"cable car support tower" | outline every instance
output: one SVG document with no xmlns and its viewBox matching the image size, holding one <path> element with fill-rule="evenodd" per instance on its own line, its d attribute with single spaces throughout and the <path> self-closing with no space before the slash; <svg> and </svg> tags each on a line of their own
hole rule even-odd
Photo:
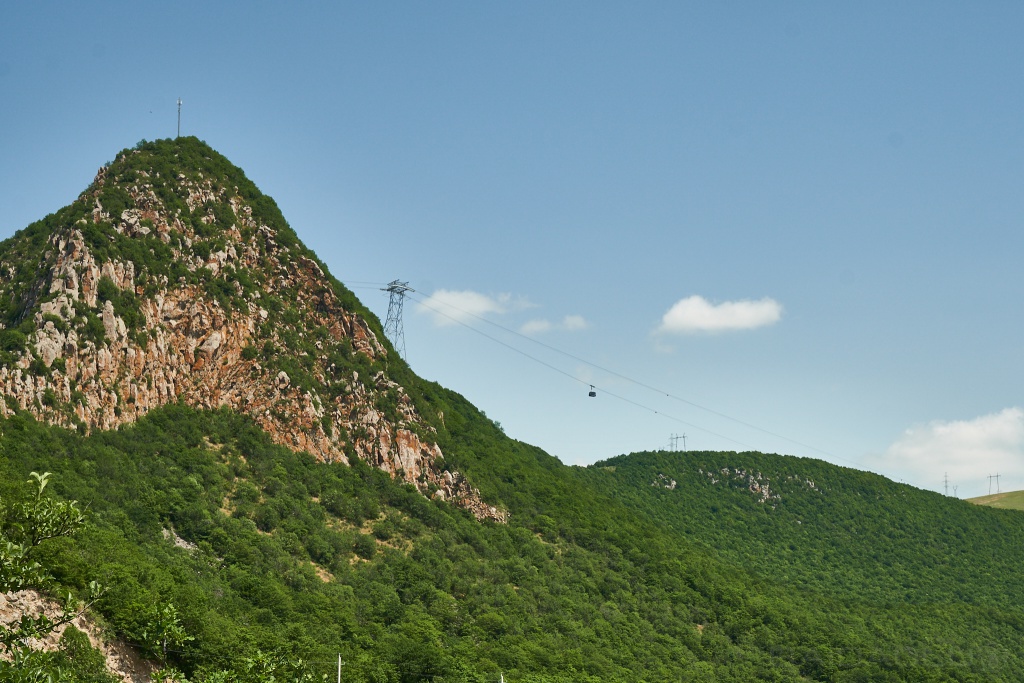
<svg viewBox="0 0 1024 683">
<path fill-rule="evenodd" d="M 384 333 L 391 341 L 395 349 L 404 360 L 406 356 L 406 350 L 404 336 L 404 330 L 402 318 L 403 306 L 406 293 L 416 291 L 408 286 L 408 282 L 401 282 L 395 279 L 380 291 L 387 291 L 390 295 L 387 317 L 384 327 Z"/>
</svg>

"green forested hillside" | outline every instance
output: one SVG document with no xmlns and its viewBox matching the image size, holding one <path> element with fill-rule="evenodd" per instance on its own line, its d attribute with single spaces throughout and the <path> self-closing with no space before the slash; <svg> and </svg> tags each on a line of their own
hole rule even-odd
<svg viewBox="0 0 1024 683">
<path fill-rule="evenodd" d="M 1000 510 L 980 508 L 967 502 L 893 482 L 875 474 L 832 465 L 818 460 L 751 453 L 639 453 L 600 462 L 584 471 L 587 481 L 646 517 L 716 551 L 722 556 L 773 580 L 842 597 L 854 597 L 875 602 L 960 603 L 997 608 L 1013 605 L 1024 587 L 1024 516 Z M 665 488 L 666 480 L 675 480 L 675 488 Z"/>
<path fill-rule="evenodd" d="M 964 580 L 964 597 L 926 599 L 924 582 L 902 597 L 887 573 L 856 570 L 858 551 L 837 540 L 829 561 L 843 582 L 882 583 L 869 595 L 829 586 L 809 569 L 788 575 L 772 570 L 784 560 L 751 561 L 768 547 L 757 515 L 800 514 L 804 527 L 820 520 L 810 499 L 784 514 L 785 494 L 773 513 L 745 503 L 740 491 L 726 491 L 717 510 L 687 512 L 695 528 L 722 526 L 717 537 L 696 534 L 667 513 L 656 523 L 653 502 L 684 491 L 651 487 L 641 466 L 620 458 L 611 470 L 569 468 L 533 448 L 508 440 L 480 413 L 459 405 L 462 398 L 428 385 L 425 390 L 459 416 L 444 435 L 452 458 L 476 477 L 485 493 L 509 504 L 511 524 L 480 523 L 464 511 L 436 502 L 366 466 L 325 465 L 273 444 L 246 419 L 228 411 L 204 412 L 174 405 L 154 412 L 135 426 L 85 437 L 17 415 L 2 423 L 3 497 L 12 497 L 29 471 L 52 471 L 58 495 L 79 500 L 90 510 L 90 526 L 76 538 L 57 542 L 45 557 L 60 583 L 77 590 L 98 579 L 108 590 L 96 607 L 111 632 L 160 658 L 146 634 L 159 610 L 172 604 L 189 639 L 168 653 L 170 662 L 198 681 L 261 653 L 305 661 L 312 672 L 329 672 L 341 652 L 348 681 L 485 681 L 504 671 L 507 680 L 555 681 L 794 680 L 1016 680 L 1020 666 L 1021 613 L 997 598 L 1016 584 L 996 563 L 985 567 L 986 579 Z M 849 472 L 795 460 L 822 490 L 822 497 Z M 795 566 L 818 554 L 812 534 L 785 544 Z M 924 544 L 910 524 L 900 538 L 913 546 Z M 756 550 L 741 552 L 745 536 Z M 900 502 L 886 508 L 900 516 Z"/>
</svg>

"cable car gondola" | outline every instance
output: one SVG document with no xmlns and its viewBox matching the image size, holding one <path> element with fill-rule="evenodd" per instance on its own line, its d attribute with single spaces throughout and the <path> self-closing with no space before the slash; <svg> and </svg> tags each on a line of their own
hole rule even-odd
<svg viewBox="0 0 1024 683">
<path fill-rule="evenodd" d="M 590 390 L 588 394 L 589 397 L 595 397 L 597 396 L 596 392 L 595 387 L 594 385 L 590 385 Z"/>
</svg>

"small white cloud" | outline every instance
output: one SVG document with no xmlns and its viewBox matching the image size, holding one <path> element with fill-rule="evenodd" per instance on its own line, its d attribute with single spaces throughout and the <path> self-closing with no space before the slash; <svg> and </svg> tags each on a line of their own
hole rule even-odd
<svg viewBox="0 0 1024 683">
<path fill-rule="evenodd" d="M 589 324 L 581 315 L 568 315 L 557 325 L 546 319 L 534 319 L 527 322 L 520 327 L 520 332 L 525 335 L 531 335 L 543 333 L 557 328 L 558 329 L 568 331 L 577 331 L 589 328 Z"/>
<path fill-rule="evenodd" d="M 883 456 L 871 459 L 883 473 L 895 472 L 905 476 L 908 482 L 927 488 L 939 490 L 944 476 L 948 474 L 949 481 L 959 487 L 958 493 L 961 497 L 987 494 L 987 476 L 1000 474 L 1002 489 L 1019 488 L 1024 480 L 1024 409 L 1014 407 L 970 420 L 948 421 L 935 421 L 907 429 L 887 450 Z"/>
<path fill-rule="evenodd" d="M 532 303 L 524 297 L 505 293 L 497 295 L 497 300 L 503 308 L 502 312 L 507 311 L 517 311 L 529 309 L 537 307 L 537 304 Z"/>
<path fill-rule="evenodd" d="M 482 317 L 488 314 L 502 314 L 510 311 L 527 309 L 535 306 L 526 299 L 506 293 L 492 296 L 469 290 L 441 290 L 436 291 L 417 305 L 417 312 L 425 312 L 432 315 L 434 323 L 438 326 L 446 326 L 468 321 L 476 317 Z"/>
<path fill-rule="evenodd" d="M 520 332 L 525 335 L 532 335 L 546 332 L 551 329 L 552 325 L 549 320 L 541 319 L 535 319 L 527 322 L 520 327 Z"/>
<path fill-rule="evenodd" d="M 563 320 L 561 325 L 562 329 L 569 331 L 575 331 L 587 329 L 589 327 L 589 323 L 580 315 L 568 315 Z"/>
<path fill-rule="evenodd" d="M 430 297 L 418 303 L 417 311 L 431 313 L 435 325 L 445 326 L 467 321 L 475 316 L 482 316 L 488 313 L 502 313 L 507 309 L 500 298 L 495 298 L 476 292 L 465 290 L 461 291 L 447 290 L 436 290 Z"/>
<path fill-rule="evenodd" d="M 668 333 L 678 333 L 715 332 L 756 328 L 776 323 L 781 319 L 782 307 L 779 303 L 772 299 L 730 301 L 713 304 L 697 294 L 677 301 L 664 315 L 657 331 Z"/>
</svg>

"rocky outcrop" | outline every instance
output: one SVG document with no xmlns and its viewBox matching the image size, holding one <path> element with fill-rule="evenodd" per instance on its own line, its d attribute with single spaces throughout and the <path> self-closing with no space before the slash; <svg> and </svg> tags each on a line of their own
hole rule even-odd
<svg viewBox="0 0 1024 683">
<path fill-rule="evenodd" d="M 85 633 L 93 647 L 98 649 L 104 656 L 107 671 L 117 679 L 126 683 L 149 683 L 154 668 L 152 664 L 142 659 L 133 649 L 122 642 L 104 638 L 101 629 L 83 612 L 67 624 L 59 626 L 43 638 L 30 640 L 28 644 L 33 650 L 54 651 L 58 649 L 60 640 L 69 624 Z M 21 620 L 24 616 L 37 617 L 44 614 L 50 619 L 56 621 L 62 616 L 62 610 L 57 601 L 44 597 L 32 589 L 8 593 L 0 593 L 0 624 L 10 626 Z"/>
<path fill-rule="evenodd" d="M 134 421 L 154 408 L 176 401 L 207 409 L 225 406 L 251 416 L 274 441 L 332 463 L 355 456 L 417 486 L 424 493 L 470 509 L 477 517 L 504 520 L 505 512 L 486 505 L 461 474 L 446 471 L 443 454 L 431 437 L 435 429 L 418 413 L 407 391 L 386 376 L 387 350 L 364 319 L 346 308 L 318 263 L 283 245 L 276 230 L 255 218 L 253 208 L 232 190 L 209 178 L 178 176 L 175 189 L 189 209 L 168 210 L 143 170 L 126 190 L 131 206 L 111 217 L 100 199 L 113 174 L 102 168 L 84 198 L 91 204 L 87 214 L 49 236 L 44 270 L 27 306 L 35 326 L 16 362 L 0 366 L 0 414 L 9 415 L 15 407 L 55 424 L 87 430 L 110 429 Z M 169 253 L 176 265 L 137 262 L 124 254 L 146 253 Z M 113 252 L 102 259 L 94 255 L 97 229 L 106 229 Z M 230 226 L 217 221 L 216 210 L 235 218 Z"/>
</svg>

